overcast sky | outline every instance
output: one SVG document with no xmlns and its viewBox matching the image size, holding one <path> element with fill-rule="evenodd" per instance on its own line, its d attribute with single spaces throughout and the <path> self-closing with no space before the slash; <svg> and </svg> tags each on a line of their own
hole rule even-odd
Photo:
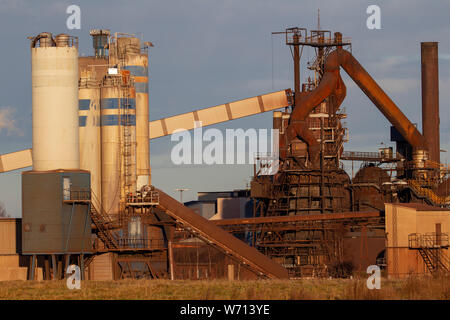
<svg viewBox="0 0 450 320">
<path fill-rule="evenodd" d="M 56 34 L 64 32 L 79 37 L 80 54 L 92 55 L 90 28 L 107 28 L 114 32 L 140 33 L 144 40 L 153 42 L 155 46 L 150 51 L 150 119 L 155 120 L 160 118 L 287 88 L 293 88 L 292 59 L 282 37 L 272 37 L 271 32 L 295 26 L 317 29 L 317 9 L 320 8 L 320 23 L 322 29 L 341 32 L 352 39 L 352 53 L 408 117 L 421 128 L 420 41 L 439 41 L 441 148 L 449 151 L 441 154 L 441 162 L 449 161 L 450 116 L 450 46 L 449 1 L 370 1 L 230 0 L 106 1 L 0 0 L 0 69 L 0 154 L 32 147 L 30 54 L 28 37 L 46 31 Z M 178 198 L 175 188 L 190 188 L 183 196 L 184 201 L 196 199 L 197 191 L 230 190 L 245 187 L 253 171 L 252 166 L 246 165 L 186 166 L 178 167 L 170 163 L 170 152 L 175 143 L 168 137 L 151 141 L 151 159 L 153 184 Z M 347 96 L 343 104 L 348 114 L 346 121 L 351 141 L 345 145 L 346 150 L 377 151 L 380 143 L 389 144 L 389 123 L 342 70 L 347 87 Z M 16 217 L 21 216 L 21 169 L 13 172 L 0 174 L 0 201 L 4 203 L 9 214 Z M 222 124 L 215 128 L 270 128 L 272 124 L 271 112 Z M 66 30 L 66 7 L 75 3 L 81 7 L 81 30 Z M 366 26 L 366 7 L 375 3 L 381 7 L 381 30 L 369 30 Z M 302 56 L 302 80 L 306 77 L 304 65 L 313 53 L 305 49 Z"/>
</svg>

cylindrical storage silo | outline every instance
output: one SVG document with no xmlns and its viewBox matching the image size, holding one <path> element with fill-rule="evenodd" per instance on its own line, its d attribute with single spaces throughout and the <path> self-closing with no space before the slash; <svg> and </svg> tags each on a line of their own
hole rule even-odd
<svg viewBox="0 0 450 320">
<path fill-rule="evenodd" d="M 80 168 L 91 172 L 91 178 L 92 200 L 95 207 L 100 211 L 101 195 L 101 139 L 100 116 L 100 82 L 88 76 L 80 78 L 79 87 L 79 134 L 80 156 Z"/>
<path fill-rule="evenodd" d="M 32 147 L 33 167 L 34 171 L 45 171 L 59 169 L 79 169 L 78 104 L 78 49 L 73 44 L 73 38 L 66 35 L 58 35 L 55 42 L 49 33 L 43 33 L 32 40 L 31 49 L 32 73 L 33 149 Z"/>
<path fill-rule="evenodd" d="M 122 76 L 109 76 L 104 79 L 101 89 L 101 104 L 102 170 L 102 205 L 107 214 L 113 216 L 117 216 L 121 207 L 124 203 L 126 194 L 136 191 L 136 164 L 135 160 L 136 152 L 136 131 L 135 100 L 134 89 L 130 83 L 124 85 Z"/>
<path fill-rule="evenodd" d="M 134 78 L 134 84 L 136 95 L 136 128 L 137 150 L 137 157 L 136 161 L 137 167 L 137 189 L 140 190 L 143 186 L 151 184 L 151 174 L 149 148 L 149 99 L 148 94 L 149 90 L 148 81 L 148 52 L 141 53 L 139 39 L 135 38 L 118 38 L 119 47 L 119 51 L 124 53 L 124 65 L 122 68 L 129 71 Z"/>
</svg>

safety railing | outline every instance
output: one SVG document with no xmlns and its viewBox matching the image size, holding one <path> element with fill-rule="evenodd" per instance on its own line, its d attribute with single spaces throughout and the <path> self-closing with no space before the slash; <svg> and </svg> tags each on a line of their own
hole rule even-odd
<svg viewBox="0 0 450 320">
<path fill-rule="evenodd" d="M 142 249 L 161 250 L 166 248 L 165 241 L 160 239 L 137 238 L 122 238 L 118 240 L 118 243 L 119 249 Z"/>
<path fill-rule="evenodd" d="M 362 159 L 360 160 L 369 159 L 376 159 L 381 161 L 382 159 L 381 155 L 377 152 L 364 152 L 348 151 L 344 151 L 342 154 L 341 158 L 344 159 L 348 158 L 349 159 Z"/>
<path fill-rule="evenodd" d="M 126 198 L 127 204 L 132 205 L 143 205 L 141 204 L 150 205 L 158 205 L 159 203 L 159 193 L 156 191 L 150 191 L 145 194 L 128 194 Z"/>
<path fill-rule="evenodd" d="M 417 233 L 413 233 L 408 235 L 408 244 L 410 249 L 434 248 L 444 248 L 449 246 L 449 235 L 446 233 L 441 233 L 439 234 L 435 233 L 421 234 Z"/>
<path fill-rule="evenodd" d="M 443 205 L 447 203 L 446 197 L 439 196 L 436 194 L 429 188 L 422 187 L 420 183 L 416 180 L 408 180 L 408 184 L 412 190 L 413 189 L 420 197 L 425 197 L 429 199 L 434 203 L 439 205 Z"/>
<path fill-rule="evenodd" d="M 425 163 L 425 167 L 429 167 L 433 168 L 438 169 L 443 172 L 446 173 L 450 173 L 450 165 L 446 164 L 444 164 L 437 162 L 429 160 L 426 160 Z"/>
<path fill-rule="evenodd" d="M 341 45 L 350 44 L 351 42 L 351 38 L 349 37 L 342 37 L 342 41 L 337 41 L 337 39 L 335 38 L 329 37 L 309 36 L 302 41 L 300 42 L 307 44 L 321 44 L 334 45 L 343 44 Z"/>
<path fill-rule="evenodd" d="M 68 190 L 64 190 L 63 193 L 63 202 L 89 202 L 91 199 L 91 193 L 90 189 L 79 189 L 77 190 L 72 189 Z"/>
</svg>

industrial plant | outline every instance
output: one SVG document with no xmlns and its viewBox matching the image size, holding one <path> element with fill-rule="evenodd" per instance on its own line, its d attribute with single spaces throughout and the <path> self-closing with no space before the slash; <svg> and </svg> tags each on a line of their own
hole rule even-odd
<svg viewBox="0 0 450 320">
<path fill-rule="evenodd" d="M 0 155 L 0 173 L 30 167 L 22 173 L 22 218 L 0 219 L 0 280 L 46 280 L 65 279 L 68 266 L 74 264 L 80 267 L 82 280 L 157 279 L 295 279 L 307 277 L 350 277 L 354 271 L 365 272 L 369 265 L 378 265 L 388 277 L 399 278 L 411 275 L 435 275 L 449 272 L 450 192 L 448 176 L 450 169 L 440 161 L 438 42 L 421 42 L 422 122 L 423 133 L 419 131 L 353 55 L 351 40 L 338 32 L 293 27 L 280 32 L 292 53 L 294 80 L 293 87 L 157 120 L 149 121 L 149 52 L 154 45 L 134 35 L 102 29 L 91 30 L 93 56 L 79 56 L 77 38 L 69 35 L 44 32 L 30 38 L 33 140 L 32 149 Z M 180 127 L 190 131 L 198 121 L 208 126 L 265 112 L 273 112 L 273 128 L 279 131 L 277 161 L 279 170 L 267 175 L 271 155 L 255 154 L 254 174 L 248 189 L 199 194 L 198 200 L 182 203 L 152 185 L 149 140 L 173 134 Z M 343 120 L 347 116 L 342 104 L 348 91 L 340 75 L 343 69 L 391 124 L 390 134 L 396 148 L 384 147 L 375 152 L 344 151 L 344 143 L 350 139 Z M 315 54 L 306 66 L 314 76 L 300 81 L 301 51 L 306 47 L 312 48 Z M 353 177 L 344 170 L 343 161 L 363 163 Z"/>
</svg>

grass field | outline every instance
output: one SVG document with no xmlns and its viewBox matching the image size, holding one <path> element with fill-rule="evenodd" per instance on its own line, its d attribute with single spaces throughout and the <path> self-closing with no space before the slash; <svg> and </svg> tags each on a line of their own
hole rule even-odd
<svg viewBox="0 0 450 320">
<path fill-rule="evenodd" d="M 65 281 L 20 281 L 0 282 L 0 299 L 130 299 L 173 300 L 250 299 L 258 300 L 271 299 L 275 300 L 336 299 L 450 299 L 450 276 L 436 278 L 417 278 L 413 277 L 401 280 L 392 280 L 382 279 L 380 290 L 369 290 L 366 286 L 366 279 L 323 279 L 283 280 L 237 281 L 231 282 L 223 280 L 205 281 L 140 280 L 104 281 L 82 281 L 80 290 L 68 290 Z"/>
</svg>

